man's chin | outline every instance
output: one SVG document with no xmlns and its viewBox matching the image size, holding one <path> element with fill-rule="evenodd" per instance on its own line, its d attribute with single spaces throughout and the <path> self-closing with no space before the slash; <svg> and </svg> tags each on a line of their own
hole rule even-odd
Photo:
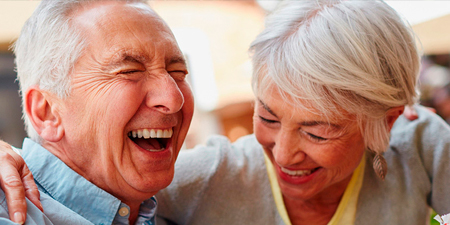
<svg viewBox="0 0 450 225">
<path fill-rule="evenodd" d="M 157 192 L 169 186 L 173 179 L 174 175 L 173 165 L 172 168 L 165 170 L 161 170 L 150 173 L 144 176 L 143 175 L 141 179 L 134 180 L 133 184 L 131 185 L 137 190 L 141 192 L 148 193 L 154 193 L 153 196 Z"/>
</svg>

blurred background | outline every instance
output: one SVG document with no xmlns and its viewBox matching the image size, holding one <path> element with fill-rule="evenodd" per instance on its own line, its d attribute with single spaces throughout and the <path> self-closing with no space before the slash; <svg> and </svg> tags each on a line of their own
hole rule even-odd
<svg viewBox="0 0 450 225">
<path fill-rule="evenodd" d="M 194 93 L 196 104 L 193 122 L 185 144 L 186 149 L 198 144 L 204 143 L 207 137 L 212 134 L 223 134 L 234 140 L 241 136 L 252 133 L 252 113 L 253 97 L 250 82 L 252 68 L 247 50 L 251 42 L 263 28 L 264 16 L 274 8 L 278 2 L 265 0 L 235 1 L 150 1 L 149 3 L 171 27 L 183 52 L 187 58 L 190 74 L 188 78 Z M 450 1 L 386 1 L 408 20 L 420 40 L 419 45 L 424 55 L 420 80 L 422 92 L 421 104 L 436 108 L 439 114 L 450 123 L 450 28 Z M 21 109 L 13 57 L 9 47 L 19 35 L 21 27 L 40 1 L 15 1 L 1 0 L 0 5 L 0 138 L 20 148 L 22 139 L 26 136 L 21 118 Z"/>
</svg>

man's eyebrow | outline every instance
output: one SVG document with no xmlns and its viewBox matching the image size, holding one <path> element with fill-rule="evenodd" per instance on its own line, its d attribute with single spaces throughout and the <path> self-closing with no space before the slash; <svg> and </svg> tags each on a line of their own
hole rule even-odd
<svg viewBox="0 0 450 225">
<path fill-rule="evenodd" d="M 123 61 L 129 62 L 133 62 L 142 63 L 146 61 L 145 57 L 130 55 L 125 55 L 125 58 L 124 56 Z"/>
<path fill-rule="evenodd" d="M 125 62 L 142 63 L 142 64 L 146 62 L 147 60 L 147 58 L 139 54 L 131 54 L 127 52 L 121 52 L 119 53 L 114 55 L 110 60 L 112 64 L 119 64 Z"/>
<path fill-rule="evenodd" d="M 167 64 L 169 65 L 172 64 L 181 63 L 185 65 L 186 65 L 186 59 L 185 61 L 184 57 L 182 57 L 176 56 L 178 57 L 173 57 L 169 59 Z"/>
<path fill-rule="evenodd" d="M 258 99 L 258 100 L 264 109 L 274 116 L 278 118 L 276 114 L 260 99 Z"/>
</svg>

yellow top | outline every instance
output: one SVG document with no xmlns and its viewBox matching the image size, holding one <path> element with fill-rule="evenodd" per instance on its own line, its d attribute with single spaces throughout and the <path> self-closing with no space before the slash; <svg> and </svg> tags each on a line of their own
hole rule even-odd
<svg viewBox="0 0 450 225">
<path fill-rule="evenodd" d="M 336 211 L 332 218 L 327 225 L 345 225 L 354 224 L 359 193 L 362 185 L 364 175 L 365 161 L 365 154 L 360 163 L 353 173 L 352 177 L 347 187 Z M 281 217 L 286 225 L 292 225 L 285 207 L 281 191 L 276 177 L 275 170 L 270 160 L 264 152 L 265 158 L 266 166 L 275 202 L 279 213 Z"/>
</svg>

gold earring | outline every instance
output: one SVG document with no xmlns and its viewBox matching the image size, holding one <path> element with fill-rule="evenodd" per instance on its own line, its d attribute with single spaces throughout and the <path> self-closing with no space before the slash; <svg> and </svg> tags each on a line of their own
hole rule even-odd
<svg viewBox="0 0 450 225">
<path fill-rule="evenodd" d="M 376 153 L 376 154 L 373 160 L 373 167 L 377 176 L 384 180 L 387 173 L 387 163 L 385 159 L 380 153 Z"/>
</svg>

